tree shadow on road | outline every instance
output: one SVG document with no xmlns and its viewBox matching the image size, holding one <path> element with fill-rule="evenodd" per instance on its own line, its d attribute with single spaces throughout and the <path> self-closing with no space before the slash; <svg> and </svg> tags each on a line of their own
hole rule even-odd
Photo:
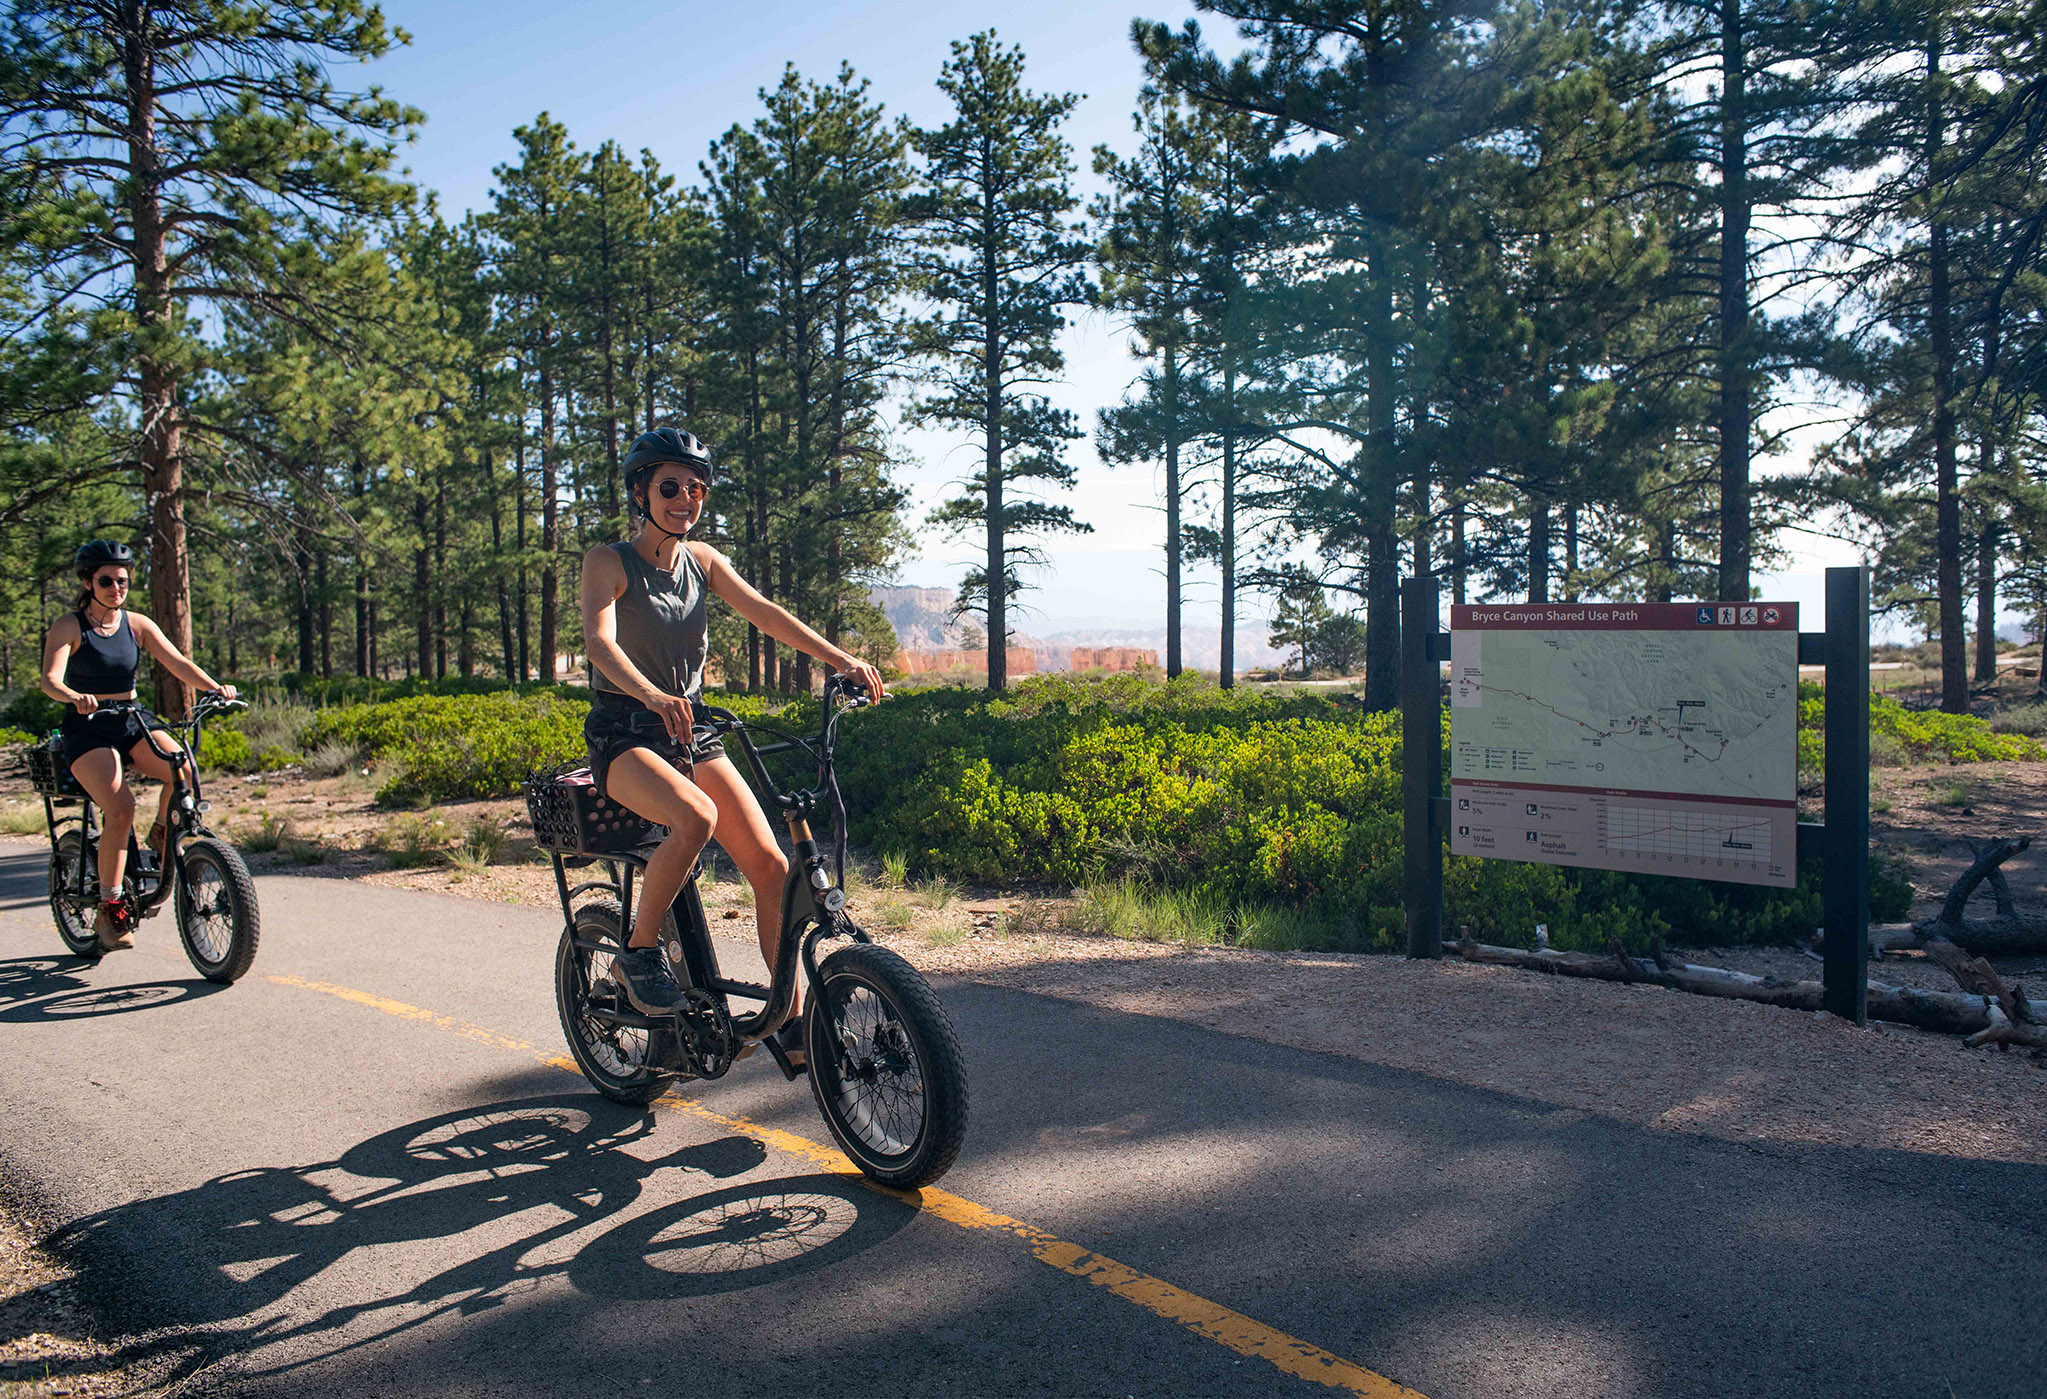
<svg viewBox="0 0 2047 1399">
<path fill-rule="evenodd" d="M 651 1114 L 579 1094 L 528 1097 L 440 1114 L 370 1137 L 329 1162 L 234 1172 L 181 1192 L 139 1200 L 79 1221 L 53 1236 L 50 1247 L 81 1267 L 134 1276 L 138 1255 L 152 1259 L 146 1294 L 115 1298 L 121 1310 L 142 1309 L 161 1326 L 170 1291 L 181 1322 L 207 1327 L 215 1354 L 315 1336 L 331 1340 L 262 1373 L 278 1374 L 407 1332 L 447 1315 L 487 1312 L 557 1276 L 585 1294 L 612 1300 L 698 1297 L 755 1287 L 830 1266 L 896 1233 L 916 1212 L 838 1175 L 820 1174 L 734 1184 L 635 1210 L 660 1172 L 682 1169 L 713 1183 L 745 1175 L 768 1159 L 762 1143 L 736 1134 L 647 1158 L 657 1121 Z M 479 1238 L 448 1251 L 455 1262 L 406 1287 L 394 1280 L 419 1275 L 417 1249 L 386 1268 L 364 1269 L 363 1252 L 471 1233 Z M 319 1291 L 286 1303 L 289 1293 L 352 1260 L 348 1303 L 317 1310 Z"/>
</svg>

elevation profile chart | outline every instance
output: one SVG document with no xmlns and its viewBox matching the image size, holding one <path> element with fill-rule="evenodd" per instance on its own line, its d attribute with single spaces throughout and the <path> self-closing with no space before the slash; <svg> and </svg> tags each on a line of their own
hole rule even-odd
<svg viewBox="0 0 2047 1399">
<path fill-rule="evenodd" d="M 1453 853 L 1789 887 L 1796 878 L 1797 604 L 1537 604 L 1452 608 L 1451 848 Z"/>
</svg>

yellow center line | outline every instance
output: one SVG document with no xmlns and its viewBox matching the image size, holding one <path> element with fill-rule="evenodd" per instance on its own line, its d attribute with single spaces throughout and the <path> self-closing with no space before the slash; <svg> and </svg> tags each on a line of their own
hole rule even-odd
<svg viewBox="0 0 2047 1399">
<path fill-rule="evenodd" d="M 858 1180 L 869 1188 L 961 1228 L 1009 1234 L 1025 1243 L 1034 1257 L 1246 1357 L 1265 1361 L 1286 1374 L 1369 1399 L 1425 1399 L 1418 1392 L 1336 1355 L 1132 1267 L 935 1187 L 906 1192 L 884 1188 L 867 1179 L 842 1152 L 792 1133 L 717 1112 L 671 1091 L 656 1102 L 723 1128 L 740 1132 L 784 1153 L 804 1158 L 825 1171 Z M 489 1046 L 527 1054 L 542 1065 L 582 1076 L 573 1059 L 453 1017 L 355 989 L 283 974 L 267 975 L 271 983 L 316 992 L 456 1034 Z"/>
</svg>

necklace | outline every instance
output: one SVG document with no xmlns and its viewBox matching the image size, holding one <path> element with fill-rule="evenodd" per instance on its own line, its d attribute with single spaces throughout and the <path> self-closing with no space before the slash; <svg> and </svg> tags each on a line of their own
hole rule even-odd
<svg viewBox="0 0 2047 1399">
<path fill-rule="evenodd" d="M 118 627 L 119 609 L 111 610 L 104 622 L 92 618 L 99 605 L 96 602 L 88 606 L 86 614 L 95 635 L 111 636 Z"/>
</svg>

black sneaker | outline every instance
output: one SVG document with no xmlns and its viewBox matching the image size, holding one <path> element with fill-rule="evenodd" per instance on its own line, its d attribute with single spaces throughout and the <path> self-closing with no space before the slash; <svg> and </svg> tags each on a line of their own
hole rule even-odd
<svg viewBox="0 0 2047 1399">
<path fill-rule="evenodd" d="M 665 1014 L 674 1010 L 684 995 L 661 949 L 657 947 L 631 948 L 613 958 L 613 972 L 632 1006 L 643 1014 Z"/>
<path fill-rule="evenodd" d="M 804 1022 L 802 1015 L 798 1014 L 786 1022 L 775 1033 L 775 1041 L 793 1069 L 807 1068 L 807 1054 L 805 1045 Z"/>
</svg>

